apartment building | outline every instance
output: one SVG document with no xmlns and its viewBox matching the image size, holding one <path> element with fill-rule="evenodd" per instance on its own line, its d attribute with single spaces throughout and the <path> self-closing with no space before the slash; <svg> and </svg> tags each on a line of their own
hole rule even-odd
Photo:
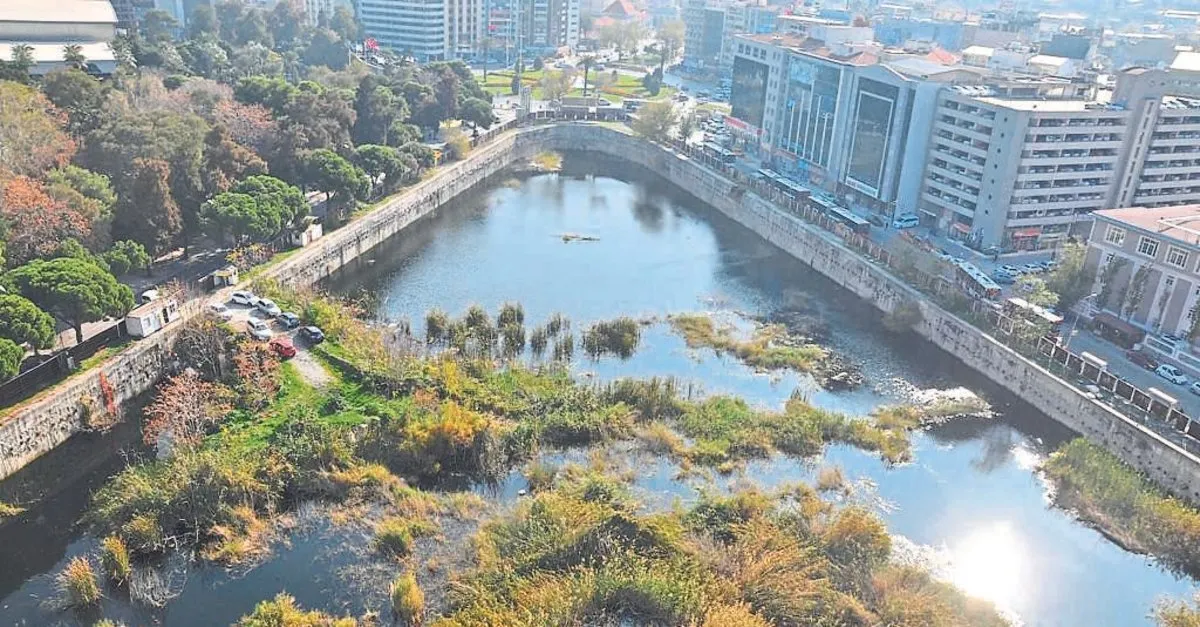
<svg viewBox="0 0 1200 627">
<path fill-rule="evenodd" d="M 958 85 L 945 88 L 938 98 L 919 209 L 922 220 L 978 245 L 1032 249 L 1056 245 L 1070 234 L 1072 225 L 1094 211 L 1108 207 L 1108 194 L 1115 176 L 1130 114 L 1120 106 L 1082 99 L 1048 100 L 1024 94 L 1019 98 L 998 94 L 998 86 Z M 1039 95 L 1061 85 L 1029 82 Z"/>
<path fill-rule="evenodd" d="M 381 46 L 400 52 L 408 52 L 420 60 L 439 60 L 455 58 L 470 58 L 482 53 L 485 38 L 491 40 L 490 47 L 520 47 L 540 53 L 578 45 L 580 22 L 580 0 L 355 0 L 355 10 L 366 36 L 375 38 Z"/>
<path fill-rule="evenodd" d="M 459 0 L 355 0 L 355 11 L 365 37 L 375 39 L 380 46 L 400 53 L 409 54 L 422 61 L 446 59 L 452 55 L 451 41 L 461 38 L 451 37 L 450 30 L 455 23 L 450 18 L 451 12 L 449 5 Z"/>
<path fill-rule="evenodd" d="M 1102 312 L 1160 337 L 1145 340 L 1156 349 L 1195 369 L 1200 369 L 1200 361 L 1187 350 L 1189 342 L 1177 342 L 1160 336 L 1188 337 L 1200 312 L 1200 204 L 1158 208 L 1129 208 L 1097 211 L 1092 225 L 1086 262 L 1097 271 L 1092 293 L 1098 294 L 1090 303 Z"/>
</svg>

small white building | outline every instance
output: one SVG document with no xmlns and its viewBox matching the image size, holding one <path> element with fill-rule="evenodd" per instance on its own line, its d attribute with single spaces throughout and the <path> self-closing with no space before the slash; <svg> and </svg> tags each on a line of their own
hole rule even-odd
<svg viewBox="0 0 1200 627">
<path fill-rule="evenodd" d="M 0 5 L 0 42 L 17 43 L 91 43 L 112 41 L 116 34 L 117 16 L 109 0 L 1 0 Z"/>
<path fill-rule="evenodd" d="M 179 317 L 178 303 L 175 296 L 159 298 L 135 308 L 126 315 L 125 322 L 127 332 L 134 338 L 144 338 L 158 331 Z"/>
</svg>

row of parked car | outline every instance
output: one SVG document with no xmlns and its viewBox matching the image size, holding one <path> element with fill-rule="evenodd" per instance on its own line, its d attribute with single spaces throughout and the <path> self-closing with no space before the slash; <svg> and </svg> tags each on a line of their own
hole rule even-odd
<svg viewBox="0 0 1200 627">
<path fill-rule="evenodd" d="M 1177 367 L 1170 364 L 1162 364 L 1152 355 L 1143 351 L 1129 350 L 1124 354 L 1130 361 L 1139 366 L 1153 372 L 1160 377 L 1176 385 L 1189 385 L 1189 378 Z M 1200 395 L 1200 381 L 1192 382 L 1188 388 L 1193 394 Z"/>
<path fill-rule="evenodd" d="M 1046 260 L 1048 261 L 1026 263 L 1020 266 L 1010 264 L 1006 264 L 994 271 L 992 277 L 997 283 L 1006 284 L 1013 284 L 1020 276 L 1031 274 L 1035 275 L 1045 273 L 1053 270 L 1056 265 L 1054 261 Z"/>
<path fill-rule="evenodd" d="M 270 347 L 282 358 L 290 358 L 296 354 L 296 350 L 287 334 L 275 337 L 270 327 L 269 321 L 273 320 L 285 330 L 298 329 L 299 336 L 309 343 L 314 344 L 322 342 L 325 338 L 323 331 L 317 326 L 301 326 L 301 319 L 296 313 L 283 311 L 272 299 L 258 296 L 248 291 L 236 291 L 231 294 L 230 303 L 250 307 L 260 313 L 264 317 L 249 317 L 246 322 L 248 335 L 255 340 L 270 342 Z M 234 316 L 234 312 L 224 303 L 212 303 L 209 307 L 212 314 L 229 322 Z"/>
</svg>

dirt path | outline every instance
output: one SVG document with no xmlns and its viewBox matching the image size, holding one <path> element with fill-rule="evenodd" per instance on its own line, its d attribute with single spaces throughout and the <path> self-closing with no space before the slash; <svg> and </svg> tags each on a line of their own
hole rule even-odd
<svg viewBox="0 0 1200 627">
<path fill-rule="evenodd" d="M 303 379 L 310 384 L 318 388 L 324 387 L 332 382 L 332 378 L 322 363 L 315 358 L 311 353 L 306 350 L 298 350 L 296 354 L 291 360 L 292 364 Z"/>
</svg>

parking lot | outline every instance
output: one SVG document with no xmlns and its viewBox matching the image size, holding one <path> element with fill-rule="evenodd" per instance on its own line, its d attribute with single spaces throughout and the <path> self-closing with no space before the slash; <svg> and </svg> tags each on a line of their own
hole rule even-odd
<svg viewBox="0 0 1200 627">
<path fill-rule="evenodd" d="M 222 302 L 223 294 L 210 301 L 209 306 L 216 304 L 224 304 L 227 313 L 223 316 L 237 333 L 249 335 L 253 341 L 270 342 L 276 338 L 285 338 L 295 350 L 294 355 L 288 357 L 276 350 L 277 355 L 290 362 L 300 375 L 309 383 L 319 387 L 329 382 L 331 378 L 324 366 L 308 350 L 312 345 L 310 341 L 304 337 L 299 326 L 290 329 L 278 319 L 268 315 L 255 306 L 237 303 L 230 299 Z M 253 321 L 264 323 L 270 337 L 257 338 L 250 334 L 250 326 Z"/>
</svg>

